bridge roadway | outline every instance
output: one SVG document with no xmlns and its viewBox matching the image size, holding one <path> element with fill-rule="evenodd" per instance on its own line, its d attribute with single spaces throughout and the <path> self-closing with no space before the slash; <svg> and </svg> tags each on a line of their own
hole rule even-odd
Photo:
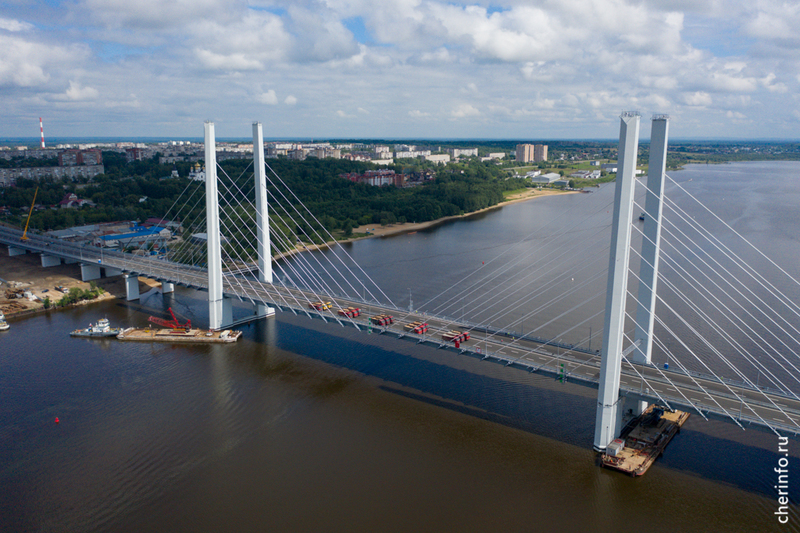
<svg viewBox="0 0 800 533">
<path fill-rule="evenodd" d="M 599 379 L 600 359 L 599 353 L 537 339 L 521 338 L 512 333 L 483 326 L 468 325 L 444 318 L 345 297 L 327 296 L 322 301 L 331 301 L 331 309 L 322 311 L 310 308 L 309 304 L 321 299 L 313 293 L 280 285 L 266 285 L 258 283 L 251 276 L 228 273 L 224 277 L 224 291 L 226 296 L 254 303 L 263 303 L 281 310 L 395 337 L 448 350 L 527 371 L 597 388 Z M 624 395 L 650 402 L 668 403 L 672 407 L 728 421 L 734 419 L 742 425 L 770 426 L 794 434 L 800 434 L 800 401 L 792 393 L 759 388 L 750 383 L 721 382 L 712 376 L 659 369 L 654 365 L 633 365 L 623 362 L 620 388 Z M 131 274 L 203 290 L 208 290 L 207 271 L 202 268 L 170 262 L 151 256 L 136 256 L 116 251 L 108 251 L 89 245 L 66 242 L 31 233 L 23 244 L 20 230 L 0 226 L 0 241 L 10 246 L 119 270 Z M 468 331 L 473 338 L 456 348 L 454 343 L 442 340 L 441 334 L 451 330 Z M 386 326 L 371 325 L 369 318 L 378 314 L 389 314 L 395 318 L 394 324 Z M 422 335 L 408 332 L 403 326 L 414 321 L 426 322 L 430 328 Z M 337 315 L 338 308 L 355 307 L 362 309 L 361 317 L 350 318 Z"/>
</svg>

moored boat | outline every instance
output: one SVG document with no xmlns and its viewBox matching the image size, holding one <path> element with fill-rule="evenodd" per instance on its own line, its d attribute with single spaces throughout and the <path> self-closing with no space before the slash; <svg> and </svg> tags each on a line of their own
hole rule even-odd
<svg viewBox="0 0 800 533">
<path fill-rule="evenodd" d="M 5 317 L 1 310 L 0 312 L 0 331 L 4 331 L 9 329 L 10 325 L 5 321 Z"/>
<path fill-rule="evenodd" d="M 75 330 L 70 333 L 71 336 L 82 337 L 107 337 L 116 336 L 122 332 L 122 328 L 111 328 L 108 319 L 104 318 L 99 320 L 94 325 L 90 324 L 88 328 Z"/>
<path fill-rule="evenodd" d="M 656 405 L 650 405 L 643 413 L 629 422 L 623 430 L 620 437 L 612 442 L 601 455 L 601 466 L 615 469 L 633 476 L 642 476 L 663 452 L 669 442 L 679 431 L 689 417 L 689 413 L 677 410 L 669 411 Z"/>
</svg>

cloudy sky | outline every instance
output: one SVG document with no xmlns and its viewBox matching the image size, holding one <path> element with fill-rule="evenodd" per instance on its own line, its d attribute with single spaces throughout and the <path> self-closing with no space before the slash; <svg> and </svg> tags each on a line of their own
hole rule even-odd
<svg viewBox="0 0 800 533">
<path fill-rule="evenodd" d="M 136 136 L 201 137 L 204 119 L 216 121 L 218 137 L 248 137 L 253 120 L 264 123 L 265 137 L 330 137 L 575 139 L 616 138 L 621 110 L 639 110 L 643 117 L 643 136 L 649 135 L 649 116 L 657 112 L 670 114 L 672 138 L 800 138 L 800 4 L 795 0 L 512 0 L 463 2 L 455 0 L 1 0 L 0 11 L 0 138 L 38 136 L 38 116 L 44 117 L 46 136 Z"/>
</svg>

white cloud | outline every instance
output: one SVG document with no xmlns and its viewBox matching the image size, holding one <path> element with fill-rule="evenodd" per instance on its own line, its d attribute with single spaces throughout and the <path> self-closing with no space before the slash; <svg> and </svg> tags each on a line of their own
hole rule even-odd
<svg viewBox="0 0 800 533">
<path fill-rule="evenodd" d="M 135 29 L 149 32 L 170 29 L 183 26 L 188 22 L 205 19 L 220 20 L 226 19 L 232 5 L 224 0 L 173 0 L 166 2 L 159 0 L 83 0 L 79 5 L 79 13 L 84 17 L 88 16 L 99 23 L 111 28 Z"/>
<path fill-rule="evenodd" d="M 795 2 L 774 2 L 756 1 L 755 6 L 758 13 L 747 21 L 744 26 L 749 35 L 768 40 L 784 40 L 798 42 L 800 38 L 797 32 L 798 24 L 800 24 L 800 6 Z"/>
<path fill-rule="evenodd" d="M 469 104 L 461 104 L 454 109 L 451 113 L 452 116 L 456 118 L 464 118 L 469 117 L 476 116 L 480 115 L 480 111 L 476 108 Z"/>
<path fill-rule="evenodd" d="M 256 100 L 264 104 L 271 105 L 277 105 L 278 100 L 277 96 L 274 90 L 270 90 L 257 96 Z"/>
<path fill-rule="evenodd" d="M 99 96 L 99 91 L 92 87 L 84 87 L 78 81 L 69 80 L 69 87 L 64 94 L 67 100 L 74 101 L 88 101 L 97 99 Z"/>
<path fill-rule="evenodd" d="M 475 136 L 608 136 L 619 110 L 634 108 L 673 115 L 673 133 L 681 135 L 680 113 L 708 119 L 691 125 L 688 135 L 721 136 L 795 136 L 796 121 L 782 128 L 800 90 L 800 59 L 797 55 L 800 7 L 784 0 L 755 0 L 748 2 L 677 0 L 667 3 L 652 0 L 508 0 L 502 4 L 457 0 L 204 0 L 175 0 L 166 4 L 155 0 L 78 0 L 58 3 L 31 0 L 26 16 L 22 7 L 0 20 L 0 86 L 4 91 L 0 106 L 5 125 L 17 123 L 5 117 L 46 112 L 50 103 L 93 101 L 101 127 L 118 121 L 146 128 L 166 126 L 192 134 L 210 111 L 227 121 L 250 120 L 268 104 L 282 135 L 466 135 L 464 124 L 472 125 Z M 386 121 L 341 121 L 335 110 L 347 110 L 355 116 L 379 113 Z M 358 43 L 346 21 L 359 17 L 370 38 Z M 755 107 L 764 121 L 750 122 L 736 115 L 751 116 Z M 474 120 L 454 121 L 419 120 L 433 116 Z M 64 122 L 88 123 L 78 115 L 62 117 Z M 53 18 L 64 21 L 63 27 L 52 27 Z"/>
<path fill-rule="evenodd" d="M 17 20 L 4 18 L 0 17 L 0 30 L 4 30 L 12 32 L 17 32 L 31 30 L 34 26 L 26 22 L 22 22 Z"/>
<path fill-rule="evenodd" d="M 695 93 L 683 95 L 683 101 L 686 105 L 691 106 L 710 106 L 713 102 L 712 98 L 710 94 L 705 92 L 695 92 Z"/>
<path fill-rule="evenodd" d="M 440 63 L 452 61 L 454 59 L 451 55 L 448 49 L 444 47 L 441 47 L 431 52 L 425 52 L 420 55 L 420 60 L 424 62 Z"/>
<path fill-rule="evenodd" d="M 267 64 L 284 60 L 291 47 L 291 37 L 286 31 L 280 18 L 270 13 L 248 13 L 240 19 L 231 21 L 204 20 L 190 25 L 191 34 L 189 41 L 195 43 L 195 54 L 204 67 L 225 71 L 260 70 Z"/>
<path fill-rule="evenodd" d="M 229 71 L 250 70 L 260 70 L 264 67 L 258 60 L 250 58 L 241 53 L 225 55 L 202 49 L 194 51 L 201 63 L 206 67 L 212 69 Z"/>
<path fill-rule="evenodd" d="M 45 42 L 37 42 L 14 35 L 6 35 L 0 34 L 0 48 L 3 52 L 0 58 L 0 86 L 7 86 L 30 87 L 42 86 L 50 80 L 50 71 L 67 71 L 86 59 L 88 55 L 88 49 L 80 45 L 72 45 L 67 47 Z"/>
<path fill-rule="evenodd" d="M 315 9 L 306 9 L 296 4 L 291 4 L 288 10 L 289 18 L 288 28 L 295 38 L 293 49 L 293 58 L 298 61 L 325 61 L 350 57 L 360 53 L 360 47 L 354 39 L 352 34 L 342 23 L 338 18 L 320 6 L 315 6 Z"/>
</svg>

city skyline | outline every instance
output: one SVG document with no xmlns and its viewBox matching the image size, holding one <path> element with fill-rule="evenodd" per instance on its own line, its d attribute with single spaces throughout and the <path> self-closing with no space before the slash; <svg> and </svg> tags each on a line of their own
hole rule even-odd
<svg viewBox="0 0 800 533">
<path fill-rule="evenodd" d="M 45 137 L 200 137 L 204 120 L 215 121 L 219 137 L 245 138 L 250 122 L 261 121 L 268 138 L 515 139 L 613 139 L 617 118 L 622 110 L 670 114 L 673 139 L 795 139 L 800 137 L 800 62 L 795 53 L 800 41 L 793 29 L 800 20 L 800 7 L 775 1 L 677 2 L 667 9 L 652 1 L 595 0 L 588 2 L 454 2 L 395 0 L 376 4 L 359 0 L 259 1 L 177 0 L 166 6 L 152 0 L 134 3 L 117 0 L 9 0 L 0 19 L 0 41 L 7 52 L 0 60 L 0 105 L 4 118 L 0 138 L 32 138 L 38 136 L 40 115 L 44 120 Z"/>
</svg>

